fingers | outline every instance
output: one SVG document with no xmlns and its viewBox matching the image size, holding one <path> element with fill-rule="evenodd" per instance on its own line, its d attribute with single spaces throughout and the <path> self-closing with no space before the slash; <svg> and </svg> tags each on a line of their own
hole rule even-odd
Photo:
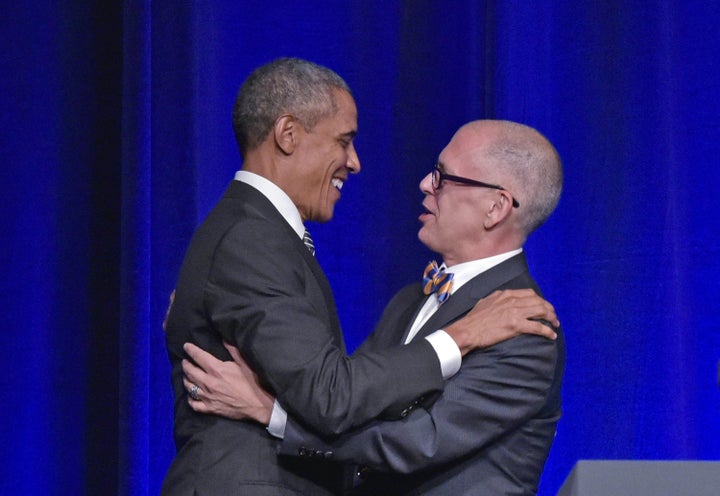
<svg viewBox="0 0 720 496">
<path fill-rule="evenodd" d="M 184 352 L 201 368 L 206 371 L 218 366 L 221 361 L 211 354 L 192 343 L 188 342 L 183 345 Z"/>
<path fill-rule="evenodd" d="M 530 289 L 522 289 L 518 290 L 506 290 L 496 291 L 485 299 L 493 306 L 504 306 L 508 310 L 521 316 L 521 318 L 539 320 L 544 320 L 554 327 L 559 327 L 560 323 L 553 306 Z M 543 334 L 539 330 L 537 334 Z"/>
<path fill-rule="evenodd" d="M 190 381 L 186 375 L 184 375 L 183 378 L 183 384 L 186 390 L 189 390 L 194 384 Z"/>
<path fill-rule="evenodd" d="M 504 299 L 507 304 L 511 305 L 511 311 L 515 313 L 515 323 L 519 333 L 533 334 L 553 340 L 557 339 L 557 334 L 554 329 L 559 327 L 559 323 L 554 308 L 550 303 L 543 299 L 531 290 L 521 290 L 519 291 L 504 291 L 505 295 L 498 295 L 498 298 Z"/>
<path fill-rule="evenodd" d="M 242 356 L 239 349 L 231 344 L 224 341 L 223 344 L 226 349 L 231 356 L 236 365 L 240 368 L 241 372 L 248 378 L 248 380 L 252 379 L 257 383 L 257 376 L 254 371 L 247 363 Z"/>
<path fill-rule="evenodd" d="M 194 386 L 197 386 L 198 388 L 197 396 L 199 397 L 201 392 L 203 391 L 201 387 L 192 380 L 190 379 L 186 376 L 184 376 L 183 379 L 183 384 L 185 388 L 188 393 L 192 390 Z M 192 394 L 188 394 L 188 398 L 193 399 L 191 395 Z M 193 400 L 196 401 L 198 400 Z"/>
<path fill-rule="evenodd" d="M 184 359 L 181 363 L 182 368 L 184 377 L 188 378 L 191 383 L 202 387 L 206 386 L 204 378 L 208 375 L 201 369 L 191 362 L 190 360 Z"/>
<path fill-rule="evenodd" d="M 183 378 L 183 383 L 185 388 L 188 392 L 187 397 L 187 401 L 189 405 L 195 412 L 206 413 L 209 411 L 209 407 L 203 402 L 203 388 L 196 384 L 185 375 Z M 190 392 L 194 390 L 194 393 Z"/>
<path fill-rule="evenodd" d="M 557 340 L 557 334 L 550 325 L 540 321 L 529 320 L 526 329 L 526 333 L 530 334 L 534 334 L 552 340 Z"/>
<path fill-rule="evenodd" d="M 205 374 L 202 370 L 194 366 L 189 360 L 183 360 L 182 364 L 184 373 L 183 380 L 184 387 L 187 392 L 187 403 L 196 412 L 205 414 L 212 413 L 211 406 L 205 401 L 212 401 L 207 396 L 208 389 L 204 385 L 202 378 Z"/>
<path fill-rule="evenodd" d="M 206 401 L 212 402 L 208 395 L 212 396 L 212 389 L 209 384 L 212 383 L 212 377 L 208 374 L 214 372 L 213 367 L 223 363 L 219 360 L 199 347 L 191 343 L 186 343 L 183 347 L 185 351 L 190 359 L 183 359 L 181 365 L 183 372 L 183 385 L 188 392 L 187 401 L 190 407 L 195 411 L 201 413 L 212 413 L 211 407 Z M 194 390 L 194 398 L 192 392 Z"/>
<path fill-rule="evenodd" d="M 193 410 L 199 413 L 205 413 L 203 414 L 211 413 L 210 408 L 201 400 L 194 400 L 188 396 L 188 403 Z"/>
<path fill-rule="evenodd" d="M 225 348 L 231 356 L 233 360 L 237 363 L 244 363 L 244 361 L 241 356 L 240 351 L 238 348 L 229 343 L 223 340 L 223 344 Z"/>
</svg>

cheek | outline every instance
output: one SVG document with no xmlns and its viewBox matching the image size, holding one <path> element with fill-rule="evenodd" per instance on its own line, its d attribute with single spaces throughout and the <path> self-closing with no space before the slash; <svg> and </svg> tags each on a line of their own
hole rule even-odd
<svg viewBox="0 0 720 496">
<path fill-rule="evenodd" d="M 437 220 L 437 227 L 443 234 L 443 236 L 457 237 L 461 231 L 464 223 L 467 223 L 468 219 L 468 212 L 464 205 L 460 203 L 445 203 L 443 206 L 439 205 Z"/>
</svg>

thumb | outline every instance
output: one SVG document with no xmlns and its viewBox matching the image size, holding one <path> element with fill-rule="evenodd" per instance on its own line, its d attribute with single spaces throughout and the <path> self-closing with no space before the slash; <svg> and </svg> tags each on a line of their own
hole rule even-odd
<svg viewBox="0 0 720 496">
<path fill-rule="evenodd" d="M 245 363 L 238 348 L 235 346 L 225 341 L 224 340 L 223 344 L 225 348 L 232 357 L 233 361 L 241 365 Z"/>
</svg>

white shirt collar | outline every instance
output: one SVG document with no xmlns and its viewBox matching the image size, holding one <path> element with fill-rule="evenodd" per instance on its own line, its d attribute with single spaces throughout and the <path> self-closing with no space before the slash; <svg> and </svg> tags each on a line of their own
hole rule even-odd
<svg viewBox="0 0 720 496">
<path fill-rule="evenodd" d="M 455 265 L 451 267 L 446 267 L 446 271 L 454 274 L 453 279 L 453 284 L 451 294 L 455 292 L 466 283 L 473 278 L 512 257 L 522 252 L 522 247 L 512 251 L 486 258 L 470 261 Z"/>
<path fill-rule="evenodd" d="M 234 179 L 252 186 L 265 196 L 273 205 L 298 235 L 302 239 L 305 229 L 301 216 L 297 208 L 290 198 L 284 191 L 271 181 L 257 174 L 239 169 L 235 174 Z"/>
</svg>

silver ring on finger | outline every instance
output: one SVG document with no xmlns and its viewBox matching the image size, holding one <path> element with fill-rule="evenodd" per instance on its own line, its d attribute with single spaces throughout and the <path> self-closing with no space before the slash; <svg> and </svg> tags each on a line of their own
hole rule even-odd
<svg viewBox="0 0 720 496">
<path fill-rule="evenodd" d="M 194 400 L 199 400 L 199 396 L 198 393 L 200 389 L 198 385 L 195 384 L 194 383 L 188 392 L 189 396 Z"/>
</svg>

